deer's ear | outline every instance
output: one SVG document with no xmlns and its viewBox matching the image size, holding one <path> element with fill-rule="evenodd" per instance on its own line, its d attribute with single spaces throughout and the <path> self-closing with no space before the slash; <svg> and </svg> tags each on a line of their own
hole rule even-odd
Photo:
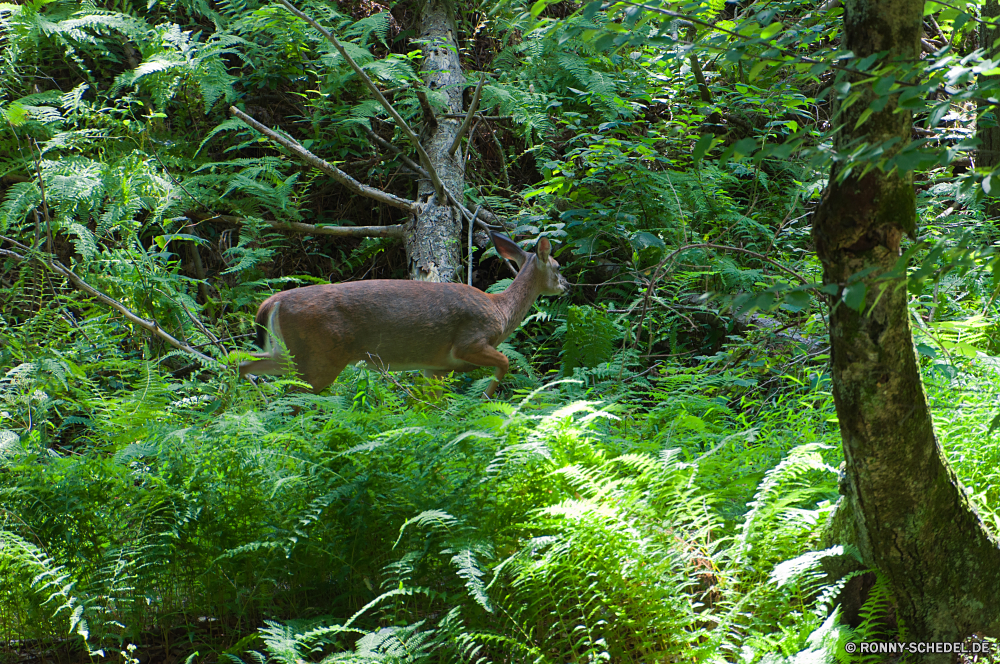
<svg viewBox="0 0 1000 664">
<path fill-rule="evenodd" d="M 520 268 L 525 261 L 527 255 L 515 242 L 505 235 L 498 233 L 491 233 L 491 237 L 498 253 L 502 257 L 516 262 Z"/>
<path fill-rule="evenodd" d="M 551 245 L 548 239 L 542 236 L 539 240 L 536 246 L 536 253 L 541 261 L 547 261 L 551 252 Z"/>
</svg>

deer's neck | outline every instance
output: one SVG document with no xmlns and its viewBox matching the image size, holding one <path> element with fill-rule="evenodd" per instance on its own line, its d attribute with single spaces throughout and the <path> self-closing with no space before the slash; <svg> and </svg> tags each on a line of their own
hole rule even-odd
<svg viewBox="0 0 1000 664">
<path fill-rule="evenodd" d="M 501 341 L 515 331 L 530 309 L 539 292 L 534 282 L 533 276 L 535 271 L 534 256 L 519 272 L 517 276 L 507 289 L 500 294 L 495 296 L 495 304 L 499 312 L 503 327 Z"/>
</svg>

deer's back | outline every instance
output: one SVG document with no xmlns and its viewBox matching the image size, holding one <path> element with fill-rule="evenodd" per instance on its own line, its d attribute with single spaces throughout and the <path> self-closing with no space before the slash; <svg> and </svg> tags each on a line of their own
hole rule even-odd
<svg viewBox="0 0 1000 664">
<path fill-rule="evenodd" d="M 460 284 L 394 280 L 367 280 L 337 284 L 318 285 L 294 289 L 273 295 L 262 307 L 262 311 L 280 302 L 278 321 L 283 339 L 292 354 L 298 356 L 335 353 L 338 360 L 351 363 L 377 356 L 382 363 L 402 369 L 450 364 L 447 357 L 456 344 L 463 345 L 481 340 L 492 345 L 499 343 L 503 325 L 490 296 L 470 286 Z"/>
</svg>

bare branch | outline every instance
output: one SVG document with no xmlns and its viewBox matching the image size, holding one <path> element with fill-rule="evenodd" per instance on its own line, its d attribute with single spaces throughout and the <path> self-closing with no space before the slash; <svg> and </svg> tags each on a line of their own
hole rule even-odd
<svg viewBox="0 0 1000 664">
<path fill-rule="evenodd" d="M 399 224 L 386 226 L 320 226 L 297 222 L 286 222 L 263 220 L 267 224 L 278 230 L 293 231 L 313 235 L 327 235 L 341 237 L 376 237 L 403 238 L 403 225 Z M 188 213 L 188 216 L 200 222 L 220 222 L 238 225 L 243 225 L 249 223 L 249 219 L 230 215 L 200 215 L 196 213 Z"/>
<path fill-rule="evenodd" d="M 400 209 L 413 213 L 417 211 L 415 203 L 361 183 L 336 167 L 315 155 L 292 139 L 277 133 L 231 105 L 230 112 L 252 128 L 266 135 L 276 142 L 293 152 L 304 161 L 329 175 L 356 193 Z"/>
<path fill-rule="evenodd" d="M 212 303 L 207 276 L 201 256 L 199 245 L 199 241 L 193 241 L 188 244 L 195 274 L 198 280 L 198 290 L 207 306 Z M 188 234 L 200 239 L 196 228 L 192 225 L 185 229 Z"/>
<path fill-rule="evenodd" d="M 34 148 L 33 155 L 35 163 L 38 182 L 41 194 L 41 214 L 35 209 L 36 226 L 43 218 L 46 224 L 47 236 L 47 243 L 46 247 L 47 251 L 51 253 L 54 249 L 54 242 L 52 230 L 51 218 L 48 205 L 45 185 L 40 163 L 41 152 L 36 141 L 32 138 L 32 145 Z"/>
<path fill-rule="evenodd" d="M 409 168 L 418 174 L 429 178 L 427 172 L 418 164 L 405 155 L 402 150 L 377 134 L 367 126 L 364 128 L 369 138 L 376 142 L 383 147 L 392 152 Z"/>
<path fill-rule="evenodd" d="M 482 117 L 477 117 L 476 121 L 473 125 L 470 134 L 469 142 L 470 146 L 478 128 L 482 121 Z M 467 147 L 465 154 L 465 161 L 463 167 L 463 171 L 467 170 L 468 163 L 472 152 L 471 147 Z"/>
<path fill-rule="evenodd" d="M 689 52 L 689 61 L 692 73 L 694 74 L 698 87 L 701 99 L 705 103 L 710 104 L 713 100 L 711 92 L 709 88 L 698 58 L 696 51 L 692 48 Z M 693 43 L 697 35 L 697 27 L 693 24 L 689 24 L 687 32 L 687 40 Z"/>
<path fill-rule="evenodd" d="M 480 81 L 475 90 L 474 96 L 464 120 L 459 128 L 454 140 L 448 151 L 449 156 L 453 156 L 458 148 L 463 137 L 470 127 L 473 117 L 477 111 L 480 100 L 482 89 L 487 76 L 483 74 Z"/>
<path fill-rule="evenodd" d="M 404 85 L 388 89 L 383 91 L 383 95 L 388 95 L 393 94 L 407 90 L 415 87 L 415 84 L 404 84 Z"/>
<path fill-rule="evenodd" d="M 487 115 L 486 116 L 480 115 L 479 118 L 483 120 L 499 121 L 500 120 L 512 120 L 515 119 L 511 116 Z M 449 113 L 447 114 L 441 114 L 440 117 L 455 119 L 464 119 L 468 114 L 453 114 Z"/>
<path fill-rule="evenodd" d="M 287 0 L 281 0 L 282 4 L 294 15 L 307 22 L 324 36 L 331 43 L 368 88 L 376 99 L 386 110 L 414 146 L 423 165 L 427 171 L 438 195 L 439 199 L 443 199 L 443 185 L 438 175 L 434 169 L 419 139 L 402 117 L 388 101 L 371 80 L 354 60 L 349 55 L 336 37 L 310 17 L 296 8 Z"/>
<path fill-rule="evenodd" d="M 403 238 L 403 224 L 384 226 L 359 226 L 355 227 L 343 226 L 320 226 L 297 222 L 272 222 L 267 222 L 277 229 L 294 231 L 306 234 L 335 236 L 342 237 L 372 237 Z"/>
<path fill-rule="evenodd" d="M 467 262 L 468 268 L 468 277 L 467 281 L 468 285 L 472 285 L 473 236 L 476 225 L 483 227 L 486 226 L 477 220 L 476 224 L 470 223 L 468 230 L 468 258 Z M 513 271 L 516 277 L 517 272 L 513 267 L 508 259 L 503 259 L 509 269 Z M 481 203 L 470 217 L 477 218 L 482 208 Z"/>
<path fill-rule="evenodd" d="M 431 106 L 424 89 L 419 87 L 415 92 L 421 106 L 424 115 L 425 121 L 429 127 L 434 128 L 438 126 L 437 118 Z"/>
<path fill-rule="evenodd" d="M 664 267 L 676 256 L 685 251 L 698 248 L 706 248 L 724 251 L 736 252 L 746 254 L 757 258 L 768 263 L 793 276 L 803 284 L 808 285 L 810 282 L 803 276 L 793 270 L 762 254 L 742 248 L 708 243 L 683 245 L 661 260 L 657 267 L 657 272 Z"/>
<path fill-rule="evenodd" d="M 119 302 L 86 282 L 57 260 L 50 258 L 46 259 L 40 255 L 32 257 L 8 250 L 0 249 L 0 255 L 22 262 L 35 258 L 50 270 L 68 279 L 76 288 L 93 296 L 106 305 L 120 312 L 128 320 L 167 342 L 171 346 L 195 356 L 207 364 L 218 365 L 216 360 L 198 351 L 189 345 L 178 340 L 167 332 L 154 320 L 147 320 L 136 314 Z M 0 236 L 0 240 L 4 240 L 24 251 L 28 252 L 29 248 L 9 238 Z"/>
<path fill-rule="evenodd" d="M 501 173 L 505 187 L 509 190 L 510 188 L 510 183 L 507 165 L 506 164 L 503 147 L 498 137 L 495 129 L 490 128 L 489 134 L 493 141 L 498 151 L 500 162 L 502 168 Z"/>
<path fill-rule="evenodd" d="M 498 225 L 498 220 L 492 213 L 480 207 L 476 215 L 472 215 L 464 204 L 448 189 L 444 188 L 445 193 L 448 201 L 459 209 L 467 220 L 474 218 L 477 225 L 486 231 L 493 230 L 489 224 Z M 427 177 L 426 171 L 421 167 L 403 154 L 400 149 L 378 135 L 369 128 L 365 127 L 366 132 L 370 138 L 387 149 L 394 152 L 404 164 L 419 174 Z"/>
<path fill-rule="evenodd" d="M 498 219 L 491 213 L 480 206 L 474 216 L 465 205 L 449 190 L 445 188 L 447 200 L 459 210 L 468 223 L 474 223 L 484 230 L 489 231 L 494 230 L 490 224 L 498 225 Z"/>
<path fill-rule="evenodd" d="M 208 339 L 210 339 L 223 354 L 227 352 L 222 343 L 187 307 L 182 301 L 175 301 L 175 303 L 180 305 L 191 320 Z M 164 292 L 157 289 L 160 293 Z"/>
<path fill-rule="evenodd" d="M 359 183 L 348 175 L 314 155 L 291 139 L 281 136 L 235 108 L 231 107 L 231 112 L 252 127 L 264 133 L 325 172 L 335 171 L 358 187 L 405 204 L 408 212 L 414 213 L 418 211 L 416 204 Z M 266 221 L 274 227 L 283 230 L 291 230 L 309 234 L 321 234 L 346 237 L 403 237 L 403 225 L 356 227 L 340 227 L 318 226 L 296 222 Z M 497 218 L 484 208 L 475 217 L 453 192 L 447 189 L 442 182 L 441 187 L 445 199 L 460 209 L 467 220 L 471 220 L 486 231 L 493 230 L 489 224 L 496 224 Z M 402 154 L 395 146 L 368 129 L 368 135 L 382 145 L 399 153 L 401 160 L 422 175 L 428 173 Z M 235 223 L 246 223 L 238 218 L 224 215 L 212 218 Z M 345 182 L 346 185 L 364 195 L 368 194 Z M 370 196 L 378 201 L 383 199 Z"/>
</svg>

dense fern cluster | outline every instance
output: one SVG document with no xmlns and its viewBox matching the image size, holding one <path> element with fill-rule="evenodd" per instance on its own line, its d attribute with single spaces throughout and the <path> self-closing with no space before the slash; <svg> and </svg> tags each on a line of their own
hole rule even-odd
<svg viewBox="0 0 1000 664">
<path fill-rule="evenodd" d="M 252 0 L 87 3 L 35 0 L 0 4 L 0 431 L 0 656 L 29 649 L 57 656 L 240 662 L 747 662 L 843 661 L 845 640 L 887 639 L 888 585 L 879 578 L 852 626 L 841 624 L 840 593 L 860 572 L 830 577 L 828 562 L 856 558 L 851 548 L 823 548 L 819 535 L 835 513 L 839 437 L 828 372 L 825 310 L 810 296 L 820 279 L 808 217 L 826 182 L 828 81 L 763 60 L 745 68 L 746 47 L 731 44 L 738 8 L 716 0 L 688 7 L 696 21 L 660 20 L 653 10 L 540 2 L 458 7 L 459 48 L 470 91 L 482 77 L 481 118 L 465 138 L 466 201 L 491 211 L 518 237 L 550 236 L 574 288 L 572 299 L 541 301 L 500 350 L 512 361 L 501 401 L 480 401 L 486 372 L 449 379 L 438 401 L 420 381 L 350 367 L 324 395 L 306 395 L 297 378 L 238 382 L 234 366 L 249 348 L 255 306 L 273 290 L 301 284 L 401 274 L 398 240 L 300 236 L 274 224 L 386 225 L 402 222 L 401 213 L 352 194 L 279 150 L 226 110 L 234 104 L 372 186 L 412 198 L 419 173 L 383 144 L 400 134 L 336 48 L 281 7 Z M 954 270 L 947 251 L 996 239 L 992 224 L 975 224 L 978 198 L 940 169 L 920 185 L 926 259 L 908 285 L 915 338 L 943 443 L 986 520 L 998 527 L 998 456 L 988 444 L 997 398 L 995 280 L 980 260 Z M 443 108 L 441 90 L 418 90 L 421 58 L 408 4 L 306 2 L 298 4 L 341 39 L 346 50 L 415 129 Z M 835 43 L 839 24 L 829 16 L 800 17 L 797 3 L 774 2 L 763 15 L 794 18 L 803 51 Z M 110 308 L 49 269 L 54 260 L 123 307 Z M 479 285 L 502 291 L 488 250 L 472 259 Z M 135 322 L 147 318 L 201 355 L 171 349 Z"/>
<path fill-rule="evenodd" d="M 80 367 L 66 354 L 10 371 L 2 385 L 6 426 L 21 431 L 29 419 L 35 435 L 4 437 L 4 564 L 31 592 L 0 588 L 23 638 L 57 635 L 69 625 L 94 650 L 142 649 L 179 625 L 190 625 L 187 638 L 171 646 L 180 654 L 203 648 L 214 627 L 203 616 L 226 618 L 216 643 L 244 661 L 294 661 L 318 650 L 335 660 L 555 659 L 569 652 L 585 658 L 637 661 L 674 652 L 708 662 L 722 653 L 769 649 L 747 636 L 787 624 L 780 648 L 797 653 L 824 621 L 822 581 L 810 573 L 821 559 L 814 557 L 777 583 L 767 580 L 781 561 L 811 546 L 828 512 L 836 477 L 822 455 L 831 453 L 799 436 L 805 423 L 831 443 L 836 431 L 822 426 L 831 406 L 822 392 L 800 391 L 798 398 L 824 406 L 754 432 L 719 401 L 697 395 L 737 387 L 734 377 L 700 375 L 673 366 L 629 391 L 629 400 L 649 403 L 642 408 L 578 401 L 583 385 L 570 381 L 524 395 L 513 405 L 455 399 L 425 407 L 362 370 L 348 371 L 330 396 L 265 397 L 251 391 L 166 380 L 147 363 L 108 358 Z M 719 486 L 751 449 L 769 450 L 776 457 L 796 446 L 785 461 L 768 472 L 743 520 L 727 524 L 709 487 Z M 86 439 L 94 444 L 72 455 L 46 451 Z"/>
</svg>

